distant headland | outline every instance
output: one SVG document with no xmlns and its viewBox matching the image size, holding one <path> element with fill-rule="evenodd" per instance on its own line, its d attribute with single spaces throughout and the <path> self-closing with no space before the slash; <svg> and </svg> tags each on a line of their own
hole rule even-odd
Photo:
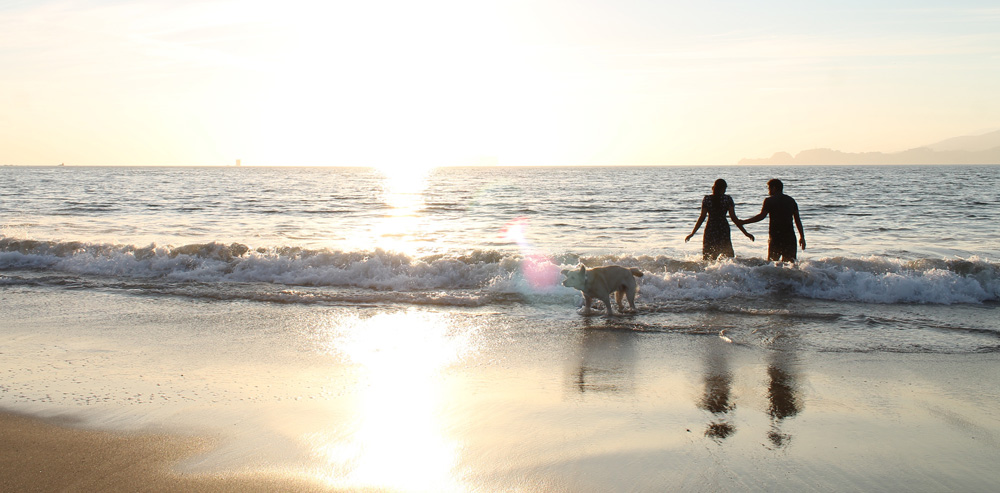
<svg viewBox="0 0 1000 493">
<path fill-rule="evenodd" d="M 957 137 L 926 146 L 895 153 L 872 152 L 852 153 L 829 149 L 813 149 L 801 151 L 794 156 L 786 152 L 777 152 L 768 158 L 745 158 L 740 160 L 738 164 L 745 165 L 844 165 L 939 164 L 1000 164 L 1000 130 L 981 135 Z"/>
</svg>

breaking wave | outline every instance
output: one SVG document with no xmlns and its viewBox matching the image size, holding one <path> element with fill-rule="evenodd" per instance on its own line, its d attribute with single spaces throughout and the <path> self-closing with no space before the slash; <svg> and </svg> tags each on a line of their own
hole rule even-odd
<svg viewBox="0 0 1000 493">
<path fill-rule="evenodd" d="M 212 243 L 177 246 L 140 246 L 64 241 L 45 241 L 0 237 L 0 286 L 55 277 L 61 283 L 86 283 L 99 278 L 101 283 L 152 292 L 187 292 L 192 296 L 223 299 L 235 297 L 287 303 L 352 301 L 391 302 L 476 306 L 523 300 L 561 302 L 578 297 L 577 292 L 560 285 L 562 269 L 618 264 L 642 269 L 647 275 L 640 279 L 642 303 L 780 295 L 815 299 L 885 304 L 906 303 L 933 304 L 981 303 L 1000 300 L 1000 265 L 981 258 L 904 260 L 886 257 L 851 258 L 836 257 L 804 261 L 796 265 L 769 262 L 755 257 L 713 263 L 662 256 L 581 256 L 573 254 L 534 256 L 499 250 L 479 250 L 418 257 L 383 250 L 357 251 L 315 250 L 299 248 L 254 248 L 241 244 Z"/>
</svg>

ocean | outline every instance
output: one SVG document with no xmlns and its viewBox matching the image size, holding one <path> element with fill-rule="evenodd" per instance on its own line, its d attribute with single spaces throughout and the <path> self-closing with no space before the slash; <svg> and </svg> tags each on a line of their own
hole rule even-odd
<svg viewBox="0 0 1000 493">
<path fill-rule="evenodd" d="M 367 168 L 3 167 L 0 171 L 5 186 L 0 194 L 0 287 L 29 285 L 48 290 L 97 289 L 139 296 L 297 304 L 528 308 L 563 314 L 583 302 L 576 291 L 560 286 L 562 269 L 618 264 L 642 269 L 639 324 L 643 330 L 671 330 L 666 313 L 725 311 L 752 315 L 779 311 L 793 317 L 820 320 L 818 331 L 848 330 L 862 335 L 844 346 L 838 337 L 813 342 L 823 350 L 897 350 L 986 351 L 1000 349 L 1000 330 L 993 321 L 1000 294 L 1000 243 L 995 226 L 1000 220 L 1000 166 L 909 166 L 809 167 L 452 168 L 386 173 Z M 726 178 L 740 218 L 758 213 L 770 178 L 782 178 L 787 193 L 798 200 L 808 242 L 797 266 L 766 262 L 767 220 L 746 227 L 757 239 L 752 243 L 733 227 L 736 260 L 707 263 L 700 259 L 701 235 L 684 244 L 714 179 Z M 893 342 L 885 341 L 886 328 L 906 327 L 911 335 Z"/>
<path fill-rule="evenodd" d="M 182 474 L 276 472 L 319 482 L 325 488 L 407 491 L 840 490 L 863 485 L 929 491 L 946 484 L 976 490 L 996 482 L 993 463 L 1000 436 L 995 410 L 1000 350 L 1000 166 L 452 168 L 385 171 L 361 168 L 147 167 L 1 167 L 0 203 L 0 408 L 103 430 L 179 433 L 223 437 L 216 448 L 174 466 Z M 798 202 L 808 244 L 796 264 L 766 262 L 767 220 L 747 226 L 754 243 L 732 228 L 736 259 L 708 262 L 701 259 L 701 233 L 684 243 L 716 178 L 725 178 L 741 219 L 758 213 L 772 177 Z M 561 285 L 561 270 L 615 264 L 642 269 L 636 313 L 611 318 L 581 315 L 581 293 Z"/>
</svg>

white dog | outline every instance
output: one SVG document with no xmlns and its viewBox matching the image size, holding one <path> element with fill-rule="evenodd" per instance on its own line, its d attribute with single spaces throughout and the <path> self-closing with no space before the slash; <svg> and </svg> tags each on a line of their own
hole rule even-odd
<svg viewBox="0 0 1000 493">
<path fill-rule="evenodd" d="M 613 316 L 610 300 L 610 294 L 614 292 L 619 312 L 624 313 L 624 307 L 622 303 L 623 296 L 627 297 L 632 312 L 636 312 L 635 303 L 635 298 L 637 291 L 637 285 L 634 277 L 642 277 L 643 273 L 638 268 L 628 268 L 617 266 L 596 267 L 588 270 L 585 266 L 581 266 L 579 270 L 562 270 L 561 273 L 567 277 L 561 285 L 581 290 L 584 298 L 584 314 L 589 315 L 591 302 L 595 298 L 604 302 L 607 317 Z"/>
</svg>

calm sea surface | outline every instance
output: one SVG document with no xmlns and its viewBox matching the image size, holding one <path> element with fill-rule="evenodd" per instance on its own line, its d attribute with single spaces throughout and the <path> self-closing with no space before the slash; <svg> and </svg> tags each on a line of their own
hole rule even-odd
<svg viewBox="0 0 1000 493">
<path fill-rule="evenodd" d="M 768 178 L 779 177 L 799 203 L 809 245 L 802 258 L 886 256 L 905 260 L 985 257 L 995 260 L 1000 254 L 996 225 L 1000 217 L 1000 166 L 867 167 L 665 167 L 643 168 L 452 168 L 388 177 L 371 169 L 319 168 L 227 168 L 7 167 L 0 169 L 0 214 L 5 238 L 145 246 L 179 246 L 200 243 L 240 243 L 252 248 L 298 248 L 355 251 L 382 248 L 417 257 L 433 254 L 459 254 L 479 250 L 514 251 L 526 245 L 545 254 L 665 255 L 675 259 L 698 258 L 700 242 L 682 243 L 697 218 L 701 199 L 717 177 L 726 179 L 740 217 L 759 213 Z M 761 241 L 752 244 L 734 229 L 734 245 L 740 257 L 762 257 L 766 248 L 766 221 L 748 227 Z M 503 234 L 513 222 L 524 232 L 522 245 Z"/>
</svg>

